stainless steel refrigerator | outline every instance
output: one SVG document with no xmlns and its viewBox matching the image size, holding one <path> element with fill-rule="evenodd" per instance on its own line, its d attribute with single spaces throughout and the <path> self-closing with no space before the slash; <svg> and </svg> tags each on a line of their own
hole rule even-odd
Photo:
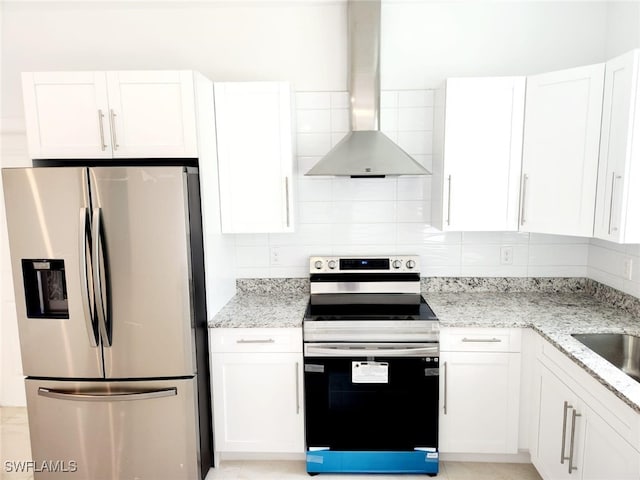
<svg viewBox="0 0 640 480">
<path fill-rule="evenodd" d="M 181 166 L 4 168 L 2 173 L 23 367 L 25 376 L 32 451 L 37 479 L 66 478 L 60 471 L 75 471 L 69 478 L 103 480 L 147 479 L 192 480 L 204 477 L 213 461 L 202 229 L 197 168 Z"/>
</svg>

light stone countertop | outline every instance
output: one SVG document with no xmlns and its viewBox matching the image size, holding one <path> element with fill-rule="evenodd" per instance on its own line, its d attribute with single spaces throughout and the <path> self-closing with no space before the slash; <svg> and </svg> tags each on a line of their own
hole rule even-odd
<svg viewBox="0 0 640 480">
<path fill-rule="evenodd" d="M 428 291 L 423 294 L 439 319 L 441 327 L 480 327 L 531 328 L 545 338 L 636 411 L 640 413 L 640 383 L 636 382 L 572 337 L 571 333 L 621 332 L 640 335 L 640 316 L 597 299 L 591 294 L 579 289 L 571 292 L 535 291 L 529 292 L 497 291 L 457 291 L 444 293 Z M 303 283 L 291 288 L 290 284 L 277 285 L 270 281 L 268 290 L 254 288 L 253 284 L 239 289 L 239 293 L 208 323 L 210 328 L 301 328 L 309 297 Z"/>
<path fill-rule="evenodd" d="M 570 336 L 575 333 L 628 333 L 640 336 L 640 318 L 622 309 L 611 306 L 585 293 L 545 293 L 459 292 L 455 293 L 426 293 L 425 298 L 439 318 L 441 328 L 452 327 L 530 327 L 551 343 L 632 408 L 640 414 L 640 384 Z"/>
<path fill-rule="evenodd" d="M 309 295 L 296 293 L 289 294 L 277 293 L 247 293 L 241 292 L 232 298 L 208 324 L 209 328 L 300 328 L 309 299 Z"/>
</svg>

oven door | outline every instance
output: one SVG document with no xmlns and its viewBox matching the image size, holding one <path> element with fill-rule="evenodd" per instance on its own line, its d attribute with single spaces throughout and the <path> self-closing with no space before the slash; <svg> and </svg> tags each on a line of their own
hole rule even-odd
<svg viewBox="0 0 640 480">
<path fill-rule="evenodd" d="M 437 343 L 414 344 L 386 343 L 319 343 L 305 345 L 304 373 L 307 447 L 309 451 L 417 451 L 437 452 L 438 429 L 439 369 L 439 351 Z"/>
</svg>

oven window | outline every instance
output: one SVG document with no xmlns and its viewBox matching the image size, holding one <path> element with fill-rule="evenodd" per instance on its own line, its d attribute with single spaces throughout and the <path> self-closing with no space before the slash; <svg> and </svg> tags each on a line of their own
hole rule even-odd
<svg viewBox="0 0 640 480">
<path fill-rule="evenodd" d="M 387 383 L 358 383 L 353 381 L 353 362 L 371 361 L 371 358 L 306 357 L 305 362 L 305 399 L 307 447 L 328 447 L 332 450 L 346 451 L 363 450 L 388 450 L 395 451 L 412 450 L 416 447 L 437 447 L 438 429 L 438 391 L 439 385 L 437 358 L 374 358 L 375 362 L 388 363 Z"/>
</svg>

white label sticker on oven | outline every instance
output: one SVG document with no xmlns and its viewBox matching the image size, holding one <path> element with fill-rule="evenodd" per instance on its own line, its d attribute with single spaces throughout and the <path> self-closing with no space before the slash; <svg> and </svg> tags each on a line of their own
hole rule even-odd
<svg viewBox="0 0 640 480">
<path fill-rule="evenodd" d="M 368 362 L 356 361 L 352 363 L 352 383 L 388 383 L 388 362 Z"/>
</svg>

